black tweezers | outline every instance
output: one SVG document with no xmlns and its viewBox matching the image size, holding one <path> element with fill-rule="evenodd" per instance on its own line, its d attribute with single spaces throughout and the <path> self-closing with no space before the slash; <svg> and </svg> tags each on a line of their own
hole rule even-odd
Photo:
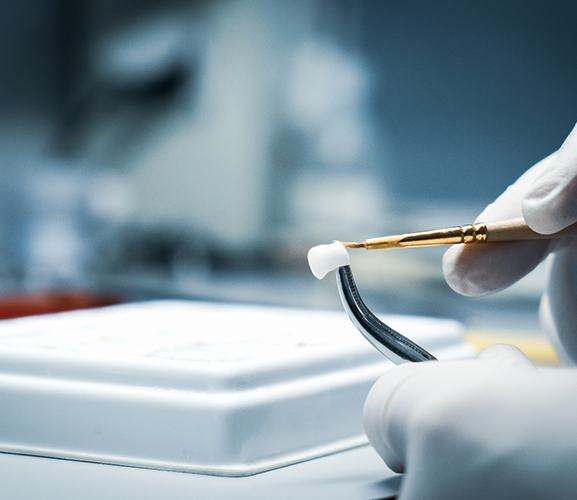
<svg viewBox="0 0 577 500">
<path fill-rule="evenodd" d="M 434 356 L 414 342 L 396 331 L 384 323 L 371 312 L 360 297 L 350 266 L 342 266 L 337 269 L 337 283 L 342 304 L 352 322 L 368 341 L 381 353 L 396 364 L 407 362 L 415 362 L 437 360 Z"/>
</svg>

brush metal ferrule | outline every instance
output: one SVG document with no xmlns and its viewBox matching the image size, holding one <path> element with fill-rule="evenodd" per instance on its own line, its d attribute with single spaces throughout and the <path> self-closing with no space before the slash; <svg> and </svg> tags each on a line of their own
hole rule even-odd
<svg viewBox="0 0 577 500">
<path fill-rule="evenodd" d="M 365 248 L 369 250 L 392 248 L 433 246 L 457 244 L 467 244 L 479 242 L 483 242 L 487 240 L 487 226 L 483 223 L 476 223 L 466 225 L 434 230 L 368 239 L 355 248 Z"/>
</svg>

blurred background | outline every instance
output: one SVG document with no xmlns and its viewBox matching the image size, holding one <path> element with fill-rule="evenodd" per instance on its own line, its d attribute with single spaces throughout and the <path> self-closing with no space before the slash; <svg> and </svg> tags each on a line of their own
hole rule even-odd
<svg viewBox="0 0 577 500">
<path fill-rule="evenodd" d="M 332 279 L 318 283 L 308 272 L 305 255 L 310 246 L 335 239 L 351 239 L 472 222 L 481 209 L 531 165 L 558 147 L 577 119 L 577 4 L 568 0 L 459 2 L 414 0 L 223 0 L 201 1 L 22 0 L 1 2 L 0 13 L 0 312 L 3 317 L 137 299 L 175 297 L 338 309 L 338 297 Z M 365 299 L 376 310 L 450 317 L 465 320 L 471 329 L 537 330 L 536 309 L 545 278 L 542 268 L 506 292 L 482 299 L 459 298 L 442 280 L 440 248 L 353 255 L 353 267 Z"/>
</svg>

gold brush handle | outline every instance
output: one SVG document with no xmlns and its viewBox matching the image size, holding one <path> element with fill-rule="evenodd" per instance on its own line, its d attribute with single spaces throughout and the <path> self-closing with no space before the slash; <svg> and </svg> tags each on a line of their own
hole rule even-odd
<svg viewBox="0 0 577 500">
<path fill-rule="evenodd" d="M 473 224 L 442 229 L 426 231 L 386 237 L 368 239 L 364 242 L 365 246 L 368 250 L 390 248 L 415 247 L 445 245 L 465 243 L 471 243 L 477 241 L 484 241 L 487 237 L 487 226 L 481 222 L 477 224 Z"/>
<path fill-rule="evenodd" d="M 477 223 L 441 229 L 374 238 L 368 239 L 362 242 L 349 242 L 343 243 L 346 248 L 363 248 L 369 250 L 410 247 L 417 247 L 476 243 L 558 238 L 572 233 L 577 235 L 577 223 L 557 233 L 546 235 L 537 233 L 529 228 L 522 217 L 491 223 Z"/>
<path fill-rule="evenodd" d="M 523 218 L 518 218 L 490 223 L 486 223 L 488 234 L 487 240 L 492 242 L 503 241 L 531 240 L 536 239 L 550 239 L 560 237 L 576 230 L 575 226 L 571 226 L 557 233 L 546 235 L 535 232 L 528 227 Z"/>
</svg>

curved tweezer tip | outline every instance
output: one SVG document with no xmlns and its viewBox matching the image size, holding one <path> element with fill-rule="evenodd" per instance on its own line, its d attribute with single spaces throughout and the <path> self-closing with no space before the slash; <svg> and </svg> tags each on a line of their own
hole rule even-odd
<svg viewBox="0 0 577 500">
<path fill-rule="evenodd" d="M 409 361 L 412 362 L 436 360 L 434 356 L 378 319 L 368 308 L 360 297 L 350 266 L 342 266 L 337 269 L 337 282 L 342 303 L 350 319 L 369 342 L 386 357 L 397 364 Z"/>
</svg>

